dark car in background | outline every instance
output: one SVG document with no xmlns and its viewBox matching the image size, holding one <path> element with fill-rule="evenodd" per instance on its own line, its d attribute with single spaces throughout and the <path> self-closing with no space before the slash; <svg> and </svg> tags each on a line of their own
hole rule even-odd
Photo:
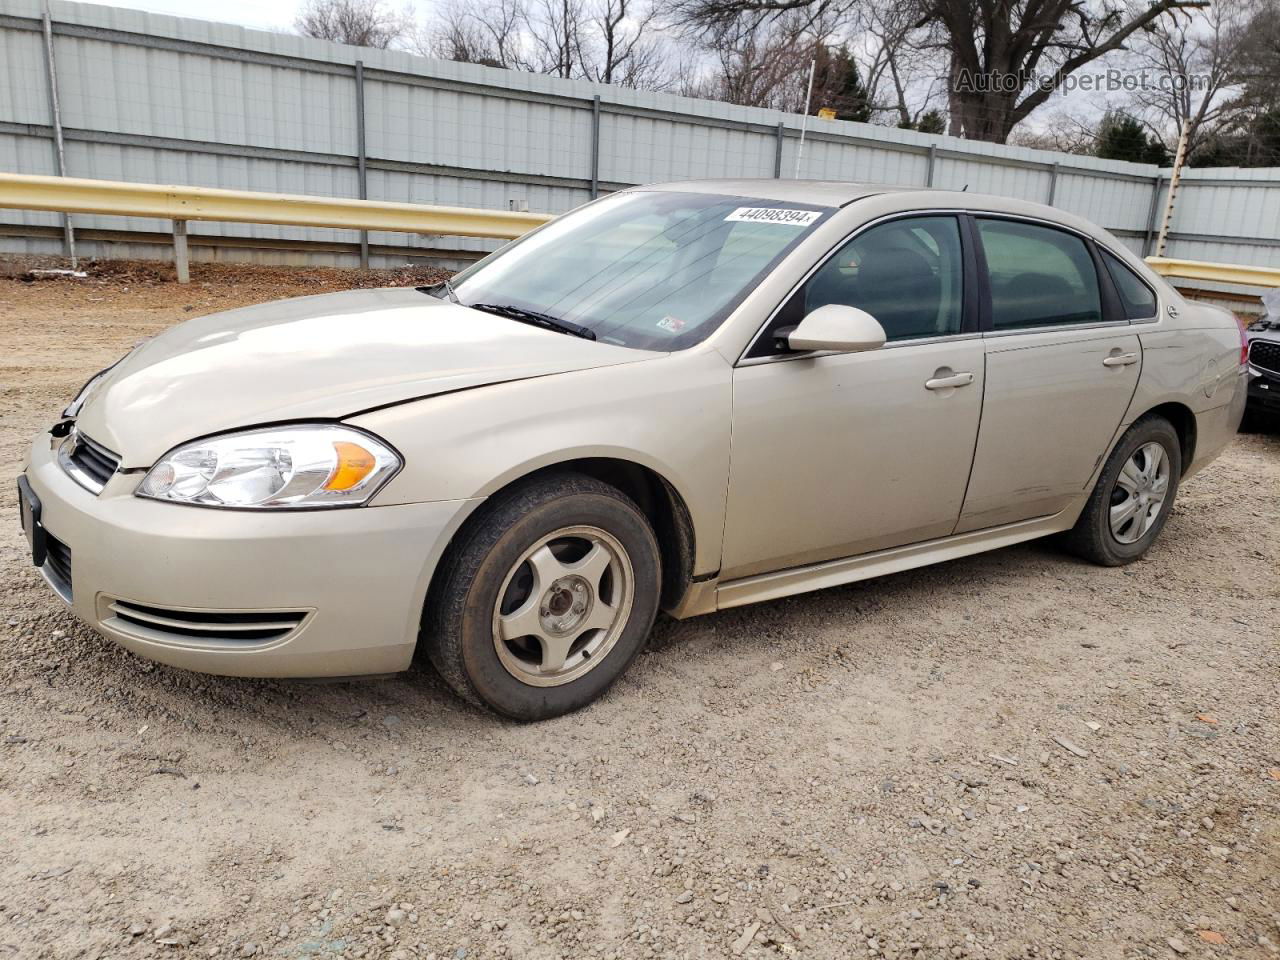
<svg viewBox="0 0 1280 960">
<path fill-rule="evenodd" d="M 1280 319 L 1269 315 L 1249 325 L 1246 331 L 1249 376 L 1247 415 L 1256 425 L 1265 420 L 1273 422 L 1280 419 Z"/>
</svg>

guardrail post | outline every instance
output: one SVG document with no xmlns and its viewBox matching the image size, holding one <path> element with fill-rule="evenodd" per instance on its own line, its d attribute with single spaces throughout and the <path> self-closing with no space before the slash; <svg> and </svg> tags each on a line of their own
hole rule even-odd
<svg viewBox="0 0 1280 960">
<path fill-rule="evenodd" d="M 785 130 L 784 123 L 780 122 L 776 126 L 775 143 L 775 153 L 773 177 L 776 179 L 781 179 Z"/>
<path fill-rule="evenodd" d="M 178 284 L 189 284 L 189 258 L 187 228 L 187 220 L 173 220 L 173 240 L 177 280 Z"/>
<path fill-rule="evenodd" d="M 590 196 L 593 200 L 597 198 L 599 193 L 600 140 L 601 114 L 601 99 L 599 95 L 594 95 L 592 103 L 591 167 L 590 183 Z"/>
<path fill-rule="evenodd" d="M 364 66 L 361 60 L 355 62 L 355 83 L 357 138 L 357 161 L 359 196 L 361 200 L 367 200 L 367 170 L 364 77 Z M 369 269 L 369 236 L 367 230 L 360 230 L 360 243 L 359 264 L 361 269 Z"/>
<path fill-rule="evenodd" d="M 66 169 L 63 130 L 61 120 L 50 10 L 48 0 L 45 0 L 42 16 L 42 28 L 53 134 L 54 134 L 55 154 L 58 176 L 66 177 Z M 64 249 L 73 271 L 78 268 L 74 228 L 70 213 L 63 212 Z"/>
</svg>

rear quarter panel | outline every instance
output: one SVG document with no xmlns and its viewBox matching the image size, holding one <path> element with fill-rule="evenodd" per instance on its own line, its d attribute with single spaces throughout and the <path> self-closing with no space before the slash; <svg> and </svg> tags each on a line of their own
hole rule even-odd
<svg viewBox="0 0 1280 960">
<path fill-rule="evenodd" d="M 1124 422 L 1125 427 L 1159 405 L 1176 402 L 1192 410 L 1196 420 L 1195 450 L 1191 464 L 1183 465 L 1187 476 L 1201 468 L 1230 443 L 1239 425 L 1246 387 L 1240 362 L 1240 327 L 1234 315 L 1218 307 L 1194 303 L 1177 296 L 1177 300 L 1162 298 L 1160 320 L 1150 325 L 1134 324 L 1143 346 L 1143 365 L 1138 387 Z M 1173 304 L 1177 316 L 1169 315 L 1168 305 Z"/>
</svg>

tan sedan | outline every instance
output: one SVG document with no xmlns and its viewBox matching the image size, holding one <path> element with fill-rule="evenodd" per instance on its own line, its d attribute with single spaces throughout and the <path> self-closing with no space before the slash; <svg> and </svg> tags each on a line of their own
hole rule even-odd
<svg viewBox="0 0 1280 960">
<path fill-rule="evenodd" d="M 674 184 L 620 191 L 553 221 L 435 288 L 349 292 L 266 304 L 188 321 L 149 341 L 89 382 L 49 433 L 36 438 L 19 488 L 33 559 L 56 593 L 86 622 L 138 654 L 188 669 L 244 676 L 346 676 L 404 671 L 420 647 L 459 695 L 517 719 L 544 719 L 597 699 L 641 649 L 659 608 L 679 618 L 868 578 L 1061 532 L 1076 553 L 1107 566 L 1131 562 L 1149 549 L 1167 519 L 1179 486 L 1231 441 L 1246 399 L 1240 328 L 1228 312 L 1186 301 L 1106 231 L 1055 209 L 995 197 L 831 183 L 765 180 Z"/>
</svg>

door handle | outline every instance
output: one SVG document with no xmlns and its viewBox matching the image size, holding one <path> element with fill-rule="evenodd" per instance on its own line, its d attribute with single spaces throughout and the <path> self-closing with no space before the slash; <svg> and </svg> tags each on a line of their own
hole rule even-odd
<svg viewBox="0 0 1280 960">
<path fill-rule="evenodd" d="M 930 379 L 925 382 L 926 389 L 937 390 L 966 386 L 974 383 L 974 375 L 970 372 L 962 372 L 947 376 Z"/>
<path fill-rule="evenodd" d="M 1124 353 L 1126 354 L 1112 355 L 1107 357 L 1102 361 L 1103 365 L 1110 367 L 1117 367 L 1131 365 L 1137 362 L 1138 358 L 1137 353 Z"/>
</svg>

